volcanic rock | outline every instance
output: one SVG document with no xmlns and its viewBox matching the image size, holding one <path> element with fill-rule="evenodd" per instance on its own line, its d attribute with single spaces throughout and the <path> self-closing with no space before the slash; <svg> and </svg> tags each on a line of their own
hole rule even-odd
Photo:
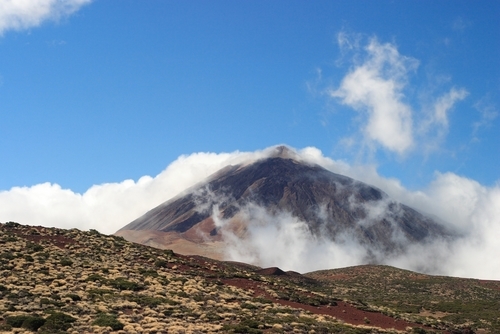
<svg viewBox="0 0 500 334">
<path fill-rule="evenodd" d="M 287 273 L 277 267 L 269 267 L 271 268 L 267 268 L 261 269 L 256 271 L 256 273 L 263 275 L 272 276 L 280 276 L 287 275 Z"/>
<path fill-rule="evenodd" d="M 116 232 L 128 240 L 161 248 L 170 248 L 182 254 L 196 254 L 219 259 L 224 257 L 225 236 L 230 235 L 234 238 L 245 238 L 248 228 L 253 224 L 272 224 L 272 218 L 284 213 L 304 223 L 312 238 L 319 238 L 342 242 L 346 236 L 369 249 L 376 249 L 387 254 L 403 251 L 409 244 L 424 243 L 436 237 L 448 237 L 453 234 L 432 219 L 405 205 L 392 200 L 381 190 L 348 177 L 334 173 L 318 165 L 309 163 L 288 147 L 280 146 L 269 157 L 244 164 L 226 166 L 200 184 L 154 208 Z M 266 217 L 257 213 L 266 211 Z"/>
</svg>

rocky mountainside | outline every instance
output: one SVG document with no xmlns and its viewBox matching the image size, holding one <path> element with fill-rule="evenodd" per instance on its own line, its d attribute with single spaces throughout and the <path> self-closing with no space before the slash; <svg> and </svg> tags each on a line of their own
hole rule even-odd
<svg viewBox="0 0 500 334">
<path fill-rule="evenodd" d="M 245 164 L 227 166 L 203 182 L 153 209 L 116 232 L 128 240 L 161 248 L 167 247 L 184 254 L 198 254 L 220 259 L 226 235 L 244 239 L 251 224 L 272 224 L 273 217 L 285 213 L 305 223 L 309 234 L 315 238 L 324 238 L 335 242 L 347 236 L 367 248 L 370 254 L 392 254 L 402 251 L 410 244 L 426 242 L 434 238 L 450 238 L 452 233 L 430 218 L 405 205 L 392 200 L 381 190 L 339 174 L 333 173 L 318 165 L 308 163 L 288 148 L 280 146 L 267 158 Z M 264 219 L 257 209 L 263 209 L 267 215 Z M 377 262 L 375 257 L 366 261 Z"/>
<path fill-rule="evenodd" d="M 0 225 L 0 333 L 145 333 L 343 333 L 348 334 L 403 333 L 438 333 L 449 334 L 500 333 L 498 313 L 500 297 L 500 282 L 429 276 L 385 266 L 363 266 L 316 272 L 304 275 L 275 268 L 261 268 L 240 263 L 223 262 L 197 256 L 186 256 L 129 242 L 120 237 L 104 235 L 94 230 L 86 231 L 26 226 L 11 222 Z"/>
</svg>

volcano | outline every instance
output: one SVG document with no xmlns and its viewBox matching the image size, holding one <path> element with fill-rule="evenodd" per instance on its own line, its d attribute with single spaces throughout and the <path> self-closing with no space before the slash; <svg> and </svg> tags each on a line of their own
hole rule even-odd
<svg viewBox="0 0 500 334">
<path fill-rule="evenodd" d="M 413 244 L 424 244 L 438 238 L 452 238 L 454 234 L 433 219 L 405 205 L 393 200 L 385 193 L 379 189 L 348 177 L 334 173 L 318 165 L 310 163 L 300 157 L 298 153 L 284 146 L 277 146 L 267 158 L 236 165 L 229 165 L 215 173 L 202 182 L 151 210 L 122 228 L 116 234 L 122 236 L 127 240 L 159 248 L 168 248 L 182 254 L 202 255 L 222 260 L 228 242 L 239 242 L 250 236 L 253 227 L 274 225 L 277 220 L 299 224 L 310 240 L 328 240 L 339 243 L 353 240 L 367 249 L 369 254 L 383 254 L 388 256 L 402 252 Z M 366 261 L 378 262 L 376 257 Z"/>
</svg>

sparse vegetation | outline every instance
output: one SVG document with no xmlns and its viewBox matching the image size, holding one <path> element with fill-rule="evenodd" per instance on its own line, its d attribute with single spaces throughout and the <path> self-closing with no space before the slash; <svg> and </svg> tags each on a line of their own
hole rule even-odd
<svg viewBox="0 0 500 334">
<path fill-rule="evenodd" d="M 0 331 L 8 332 L 67 333 L 103 333 L 113 331 L 124 333 L 159 333 L 168 328 L 168 333 L 352 333 L 395 333 L 390 328 L 395 324 L 401 324 L 398 330 L 405 333 L 431 333 L 446 329 L 461 331 L 468 326 L 494 334 L 500 327 L 498 317 L 500 294 L 500 283 L 427 276 L 385 267 L 361 267 L 314 273 L 308 276 L 267 276 L 259 274 L 249 267 L 197 257 L 179 256 L 167 250 L 160 250 L 126 242 L 121 238 L 103 235 L 96 231 L 87 232 L 23 226 L 16 223 L 0 224 L 0 240 L 3 244 L 0 253 L 0 317 Z M 396 321 L 385 327 L 373 317 L 373 313 Z M 343 316 L 357 311 L 357 323 Z"/>
<path fill-rule="evenodd" d="M 387 266 L 360 266 L 349 268 L 321 271 L 308 274 L 309 277 L 319 280 L 324 284 L 323 290 L 336 294 L 339 298 L 354 300 L 362 308 L 379 311 L 389 315 L 423 324 L 433 328 L 459 327 L 464 328 L 471 327 L 493 333 L 500 332 L 500 320 L 498 316 L 500 308 L 500 282 L 484 282 L 473 279 L 464 279 L 440 276 L 429 276 Z M 430 329 L 414 328 L 413 333 L 429 333 Z"/>
</svg>

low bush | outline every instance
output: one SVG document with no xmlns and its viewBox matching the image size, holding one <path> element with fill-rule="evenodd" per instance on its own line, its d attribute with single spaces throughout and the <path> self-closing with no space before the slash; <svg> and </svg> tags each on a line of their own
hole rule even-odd
<svg viewBox="0 0 500 334">
<path fill-rule="evenodd" d="M 238 324 L 233 325 L 229 325 L 227 324 L 222 327 L 222 330 L 231 333 L 244 333 L 255 334 L 262 333 L 262 330 L 258 329 L 259 324 L 260 323 L 252 319 L 244 319 Z"/>
<path fill-rule="evenodd" d="M 107 285 L 109 285 L 116 289 L 121 290 L 141 291 L 143 288 L 142 286 L 135 282 L 129 281 L 123 277 L 120 277 L 113 280 L 111 280 L 107 281 Z"/>
<path fill-rule="evenodd" d="M 19 316 L 15 316 L 7 317 L 5 320 L 7 324 L 15 328 L 20 328 L 25 320 L 30 316 L 27 315 L 17 315 Z"/>
<path fill-rule="evenodd" d="M 248 303 L 242 303 L 241 306 L 241 308 L 243 308 L 251 310 L 257 309 L 258 307 L 252 304 Z"/>
<path fill-rule="evenodd" d="M 59 312 L 55 312 L 47 317 L 44 325 L 40 327 L 40 331 L 44 333 L 56 333 L 62 331 L 67 331 L 77 319 L 76 319 L 69 315 L 64 313 Z"/>
<path fill-rule="evenodd" d="M 56 307 L 60 307 L 64 306 L 64 303 L 59 301 L 47 298 L 41 298 L 40 300 L 40 304 L 41 306 L 46 305 L 52 305 Z"/>
<path fill-rule="evenodd" d="M 35 252 L 39 252 L 44 250 L 44 247 L 41 245 L 37 243 L 28 242 L 26 245 L 26 247 L 29 253 Z"/>
<path fill-rule="evenodd" d="M 34 262 L 34 258 L 30 255 L 24 255 L 24 258 L 26 262 Z"/>
<path fill-rule="evenodd" d="M 255 297 L 257 298 L 253 298 L 253 302 L 256 302 L 264 304 L 272 304 L 272 301 L 268 299 L 261 297 Z"/>
<path fill-rule="evenodd" d="M 40 327 L 44 325 L 46 321 L 44 318 L 36 316 L 30 316 L 24 320 L 21 327 L 29 330 L 32 331 L 36 332 Z"/>
<path fill-rule="evenodd" d="M 6 324 L 11 327 L 18 328 L 22 328 L 20 327 L 27 329 L 31 331 L 36 331 L 44 324 L 46 320 L 43 318 L 38 316 L 22 315 L 17 315 L 19 316 L 15 316 L 7 317 L 5 320 Z"/>
<path fill-rule="evenodd" d="M 85 280 L 89 282 L 94 282 L 96 281 L 105 282 L 105 278 L 98 274 L 90 274 Z"/>
<path fill-rule="evenodd" d="M 14 228 L 22 226 L 19 223 L 11 221 L 5 223 L 5 227 L 10 228 Z"/>
<path fill-rule="evenodd" d="M 91 289 L 87 291 L 89 298 L 93 300 L 96 299 L 98 299 L 103 300 L 103 299 L 105 295 L 113 295 L 115 292 L 113 290 L 105 289 Z"/>
<path fill-rule="evenodd" d="M 413 328 L 412 333 L 415 334 L 426 334 L 427 332 L 427 331 L 421 328 L 417 327 L 418 328 Z"/>
<path fill-rule="evenodd" d="M 116 316 L 108 314 L 100 313 L 97 317 L 93 323 L 93 325 L 95 325 L 103 327 L 110 327 L 115 331 L 122 330 L 124 326 L 124 324 L 117 320 Z"/>
<path fill-rule="evenodd" d="M 173 250 L 169 249 L 165 249 L 167 250 L 164 250 L 164 254 L 168 256 L 168 257 L 172 257 L 175 256 L 175 252 L 174 254 Z"/>
<path fill-rule="evenodd" d="M 140 305 L 143 306 L 153 307 L 166 303 L 168 303 L 169 300 L 165 298 L 160 297 L 156 297 L 144 295 L 137 295 L 135 296 L 131 296 L 127 299 L 130 301 L 135 302 Z"/>
<path fill-rule="evenodd" d="M 70 266 L 74 263 L 73 262 L 71 259 L 67 258 L 63 258 L 62 260 L 61 258 L 60 264 L 63 266 Z"/>
<path fill-rule="evenodd" d="M 98 231 L 94 229 L 90 229 L 89 232 L 90 235 L 95 236 L 102 236 L 102 234 Z"/>
<path fill-rule="evenodd" d="M 142 275 L 146 277 L 158 277 L 159 275 L 156 270 L 139 269 L 139 273 Z"/>
<path fill-rule="evenodd" d="M 6 323 L 0 323 L 0 331 L 12 331 L 12 326 Z"/>
<path fill-rule="evenodd" d="M 45 260 L 49 259 L 50 255 L 50 253 L 46 252 L 39 252 L 41 253 L 37 253 L 37 256 L 39 260 Z"/>
<path fill-rule="evenodd" d="M 160 268 L 166 268 L 168 264 L 168 262 L 167 261 L 158 259 L 158 260 L 155 261 L 155 267 Z"/>
<path fill-rule="evenodd" d="M 81 297 L 79 295 L 75 294 L 69 294 L 65 296 L 67 297 L 74 301 L 81 301 Z"/>
<path fill-rule="evenodd" d="M 5 252 L 1 254 L 0 253 L 0 258 L 3 259 L 8 260 L 12 260 L 16 257 L 10 252 Z"/>
</svg>

